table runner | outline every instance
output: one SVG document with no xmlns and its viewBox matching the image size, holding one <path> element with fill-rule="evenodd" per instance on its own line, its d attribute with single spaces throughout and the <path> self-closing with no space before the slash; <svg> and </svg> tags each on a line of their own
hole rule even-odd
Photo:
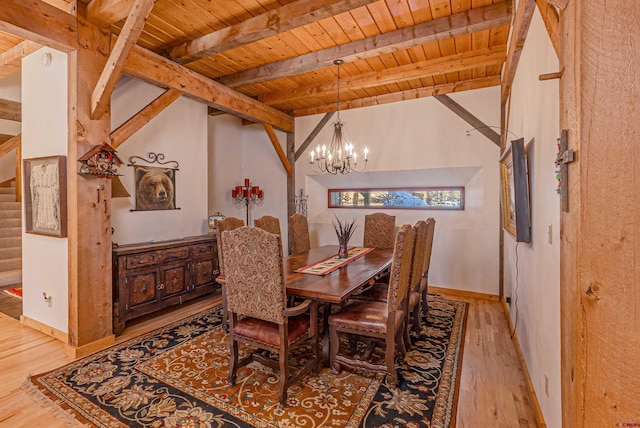
<svg viewBox="0 0 640 428">
<path fill-rule="evenodd" d="M 325 275 L 334 271 L 360 257 L 372 251 L 375 248 L 354 247 L 348 248 L 348 258 L 339 258 L 337 254 L 315 263 L 296 269 L 295 272 L 316 275 Z"/>
</svg>

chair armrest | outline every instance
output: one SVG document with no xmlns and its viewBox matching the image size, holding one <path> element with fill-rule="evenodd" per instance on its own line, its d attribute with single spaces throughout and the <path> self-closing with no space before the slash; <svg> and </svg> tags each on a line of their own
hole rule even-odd
<svg viewBox="0 0 640 428">
<path fill-rule="evenodd" d="M 307 299 L 300 304 L 295 306 L 286 308 L 284 311 L 283 315 L 286 317 L 294 316 L 299 315 L 305 312 L 316 302 L 312 300 L 308 299 Z"/>
</svg>

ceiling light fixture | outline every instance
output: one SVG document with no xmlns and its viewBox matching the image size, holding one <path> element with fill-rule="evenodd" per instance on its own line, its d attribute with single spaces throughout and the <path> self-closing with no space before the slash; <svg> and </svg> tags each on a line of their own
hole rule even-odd
<svg viewBox="0 0 640 428">
<path fill-rule="evenodd" d="M 315 151 L 311 150 L 311 158 L 309 162 L 316 172 L 335 174 L 349 174 L 353 172 L 359 172 L 365 169 L 368 161 L 368 148 L 364 148 L 364 161 L 358 169 L 357 153 L 352 143 L 347 137 L 344 129 L 345 123 L 340 120 L 340 66 L 344 64 L 344 59 L 334 60 L 334 64 L 338 66 L 337 77 L 337 118 L 334 124 L 334 130 L 332 140 L 327 148 L 325 144 L 322 147 L 318 146 Z"/>
</svg>

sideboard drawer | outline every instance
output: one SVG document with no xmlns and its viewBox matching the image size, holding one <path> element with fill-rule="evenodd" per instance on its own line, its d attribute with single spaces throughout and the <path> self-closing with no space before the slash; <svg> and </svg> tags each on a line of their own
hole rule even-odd
<svg viewBox="0 0 640 428">
<path fill-rule="evenodd" d="M 171 249 L 163 251 L 163 263 L 169 263 L 174 261 L 185 260 L 189 259 L 190 255 L 190 247 L 181 247 L 177 248 Z"/>
<path fill-rule="evenodd" d="M 162 261 L 162 256 L 161 252 L 158 251 L 154 252 L 149 252 L 137 254 L 128 255 L 126 258 L 126 269 L 133 269 L 160 264 Z"/>
</svg>

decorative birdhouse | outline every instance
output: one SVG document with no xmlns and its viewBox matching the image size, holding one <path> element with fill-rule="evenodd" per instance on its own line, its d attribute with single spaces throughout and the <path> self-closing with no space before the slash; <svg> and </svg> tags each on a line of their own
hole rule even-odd
<svg viewBox="0 0 640 428">
<path fill-rule="evenodd" d="M 122 160 L 116 155 L 116 150 L 112 148 L 109 144 L 105 143 L 104 144 L 95 146 L 77 160 L 82 163 L 79 173 L 82 174 L 111 178 L 122 174 L 117 174 L 117 167 L 123 164 Z"/>
</svg>

